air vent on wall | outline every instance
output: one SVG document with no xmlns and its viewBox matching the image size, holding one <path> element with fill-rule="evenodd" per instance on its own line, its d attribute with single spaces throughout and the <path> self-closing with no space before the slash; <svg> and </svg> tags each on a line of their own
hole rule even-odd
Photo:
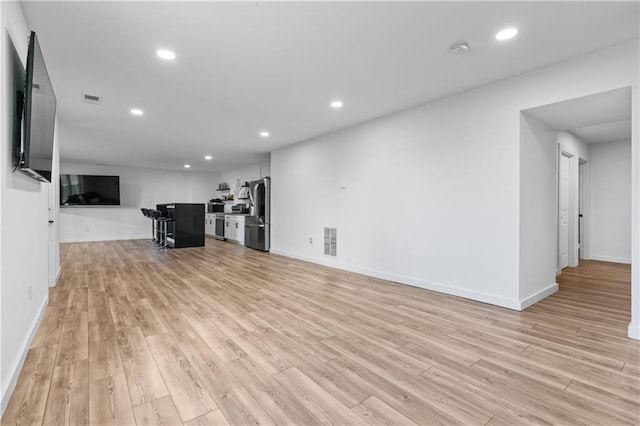
<svg viewBox="0 0 640 426">
<path fill-rule="evenodd" d="M 331 256 L 337 256 L 337 228 L 333 228 L 325 227 L 324 230 L 324 254 Z"/>
<path fill-rule="evenodd" d="M 87 103 L 94 104 L 101 104 L 102 100 L 103 99 L 99 96 L 87 94 L 83 94 L 83 101 Z"/>
</svg>

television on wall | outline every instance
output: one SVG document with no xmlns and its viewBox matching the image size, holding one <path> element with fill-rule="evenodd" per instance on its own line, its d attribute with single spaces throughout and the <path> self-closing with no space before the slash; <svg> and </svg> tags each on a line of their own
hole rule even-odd
<svg viewBox="0 0 640 426">
<path fill-rule="evenodd" d="M 60 174 L 60 206 L 115 206 L 120 205 L 120 193 L 119 176 L 86 175 L 64 174 Z"/>
<path fill-rule="evenodd" d="M 32 31 L 30 36 L 24 80 L 15 88 L 16 112 L 14 119 L 14 128 L 18 131 L 14 132 L 13 149 L 13 167 L 40 181 L 51 182 L 54 134 L 56 111 L 56 99 L 36 34 Z"/>
</svg>

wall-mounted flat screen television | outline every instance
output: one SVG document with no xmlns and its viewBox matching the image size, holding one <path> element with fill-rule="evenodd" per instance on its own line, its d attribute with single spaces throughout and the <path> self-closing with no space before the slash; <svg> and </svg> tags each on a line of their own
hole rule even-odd
<svg viewBox="0 0 640 426">
<path fill-rule="evenodd" d="M 56 99 L 36 34 L 32 31 L 30 36 L 24 82 L 24 86 L 16 88 L 16 115 L 14 119 L 14 128 L 21 130 L 14 134 L 13 149 L 13 166 L 34 178 L 43 181 L 51 181 L 54 131 L 56 112 Z"/>
<path fill-rule="evenodd" d="M 120 205 L 120 193 L 119 176 L 78 175 L 70 174 L 60 174 L 60 206 L 107 206 Z"/>
</svg>

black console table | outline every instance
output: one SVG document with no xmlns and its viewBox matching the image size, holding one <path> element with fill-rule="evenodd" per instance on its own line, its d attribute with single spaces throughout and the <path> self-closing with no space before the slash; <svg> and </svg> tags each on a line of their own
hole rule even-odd
<svg viewBox="0 0 640 426">
<path fill-rule="evenodd" d="M 171 219 L 167 224 L 168 231 L 167 242 L 168 246 L 172 248 L 197 247 L 201 247 L 205 245 L 205 237 L 204 230 L 205 222 L 204 218 L 205 210 L 205 205 L 201 203 L 168 203 L 166 204 L 158 204 L 155 208 L 161 212 L 163 217 Z"/>
</svg>

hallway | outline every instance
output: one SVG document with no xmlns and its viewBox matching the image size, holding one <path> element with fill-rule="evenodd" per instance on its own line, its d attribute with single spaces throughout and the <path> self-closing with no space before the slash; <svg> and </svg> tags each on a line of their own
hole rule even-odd
<svg viewBox="0 0 640 426">
<path fill-rule="evenodd" d="M 557 322 L 553 325 L 564 330 L 574 330 L 576 335 L 585 340 L 613 344 L 620 338 L 627 339 L 627 328 L 631 319 L 630 311 L 631 285 L 631 266 L 626 264 L 585 260 L 580 260 L 580 266 L 564 268 L 561 275 L 556 278 L 559 288 L 558 292 L 527 309 L 526 312 L 553 315 Z"/>
</svg>

